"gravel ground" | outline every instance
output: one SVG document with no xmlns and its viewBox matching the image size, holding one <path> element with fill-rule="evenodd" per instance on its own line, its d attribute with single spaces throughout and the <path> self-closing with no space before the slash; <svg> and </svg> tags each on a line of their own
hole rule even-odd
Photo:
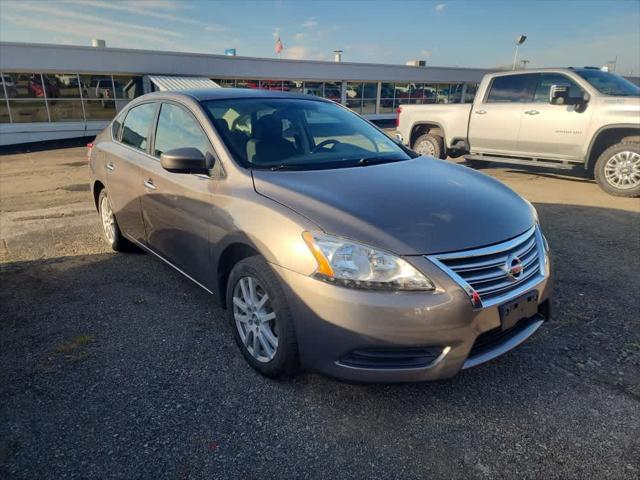
<svg viewBox="0 0 640 480">
<path fill-rule="evenodd" d="M 98 217 L 89 199 L 85 150 L 77 147 L 0 155 L 0 478 L 22 479 L 105 478 L 129 479 L 236 478 L 632 478 L 640 477 L 640 201 L 605 196 L 592 181 L 576 176 L 531 170 L 485 169 L 535 203 L 554 254 L 556 274 L 554 317 L 526 345 L 495 361 L 437 383 L 390 385 L 347 384 L 314 374 L 303 374 L 288 382 L 265 380 L 248 367 L 237 350 L 223 313 L 205 292 L 147 254 L 112 254 L 101 240 Z"/>
</svg>

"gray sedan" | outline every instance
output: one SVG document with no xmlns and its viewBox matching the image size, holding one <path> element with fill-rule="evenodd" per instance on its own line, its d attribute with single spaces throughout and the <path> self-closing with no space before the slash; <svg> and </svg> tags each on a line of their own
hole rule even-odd
<svg viewBox="0 0 640 480">
<path fill-rule="evenodd" d="M 212 294 L 225 307 L 240 351 L 252 367 L 271 378 L 291 375 L 301 367 L 347 380 L 395 382 L 441 379 L 494 358 L 523 342 L 548 319 L 551 289 L 549 250 L 532 205 L 496 180 L 463 166 L 416 155 L 352 112 L 338 104 L 312 96 L 236 89 L 214 89 L 145 95 L 131 102 L 89 146 L 91 188 L 108 243 L 118 252 L 135 246 L 155 255 Z"/>
</svg>

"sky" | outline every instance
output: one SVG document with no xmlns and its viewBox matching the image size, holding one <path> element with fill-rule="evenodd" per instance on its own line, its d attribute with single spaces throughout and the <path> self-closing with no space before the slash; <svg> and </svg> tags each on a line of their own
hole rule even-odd
<svg viewBox="0 0 640 480">
<path fill-rule="evenodd" d="M 274 44 L 279 35 L 284 45 L 283 58 L 314 60 L 333 60 L 333 49 L 344 49 L 343 61 L 401 64 L 413 59 L 425 59 L 428 65 L 493 68 L 512 65 L 516 35 L 525 34 L 528 38 L 520 48 L 519 58 L 529 60 L 528 67 L 603 65 L 617 58 L 617 72 L 624 75 L 640 75 L 640 0 L 496 0 L 492 1 L 472 0 L 328 0 L 196 1 L 168 0 L 19 0 L 0 0 L 0 41 L 89 45 L 94 37 L 105 39 L 108 47 L 113 47 L 223 54 L 226 48 L 236 48 L 239 56 L 275 57 Z"/>
</svg>

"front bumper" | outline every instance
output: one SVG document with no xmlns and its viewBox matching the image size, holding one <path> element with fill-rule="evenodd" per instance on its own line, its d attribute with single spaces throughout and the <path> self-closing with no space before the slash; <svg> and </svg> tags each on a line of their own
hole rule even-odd
<svg viewBox="0 0 640 480">
<path fill-rule="evenodd" d="M 549 273 L 530 289 L 538 292 L 538 315 L 494 347 L 470 358 L 474 343 L 481 334 L 501 328 L 498 305 L 480 309 L 474 309 L 466 292 L 451 278 L 424 257 L 410 257 L 411 263 L 435 281 L 439 288 L 437 292 L 383 292 L 351 289 L 332 285 L 278 266 L 272 266 L 282 282 L 295 324 L 301 362 L 305 369 L 315 371 L 345 380 L 371 382 L 401 382 L 434 380 L 452 377 L 462 369 L 471 367 L 500 355 L 513 348 L 530 336 L 546 320 L 551 290 L 551 277 Z M 394 352 L 406 349 L 424 349 L 433 347 L 433 358 L 426 365 L 376 368 L 357 366 L 345 361 L 354 352 Z"/>
</svg>

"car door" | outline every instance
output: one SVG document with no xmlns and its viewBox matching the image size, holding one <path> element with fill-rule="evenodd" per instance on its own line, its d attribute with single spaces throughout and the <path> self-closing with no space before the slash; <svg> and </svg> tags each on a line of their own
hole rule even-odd
<svg viewBox="0 0 640 480">
<path fill-rule="evenodd" d="M 510 75 L 499 75 L 492 79 L 485 97 L 474 102 L 471 113 L 469 127 L 469 140 L 472 153 L 491 153 L 503 155 L 513 155 L 518 153 L 518 137 L 521 125 L 522 104 L 531 101 L 535 87 L 535 75 L 529 74 L 514 74 Z"/>
<path fill-rule="evenodd" d="M 144 103 L 134 106 L 125 113 L 121 128 L 112 131 L 114 141 L 103 149 L 107 188 L 109 193 L 110 202 L 120 228 L 123 233 L 137 241 L 144 242 L 145 234 L 140 207 L 140 198 L 144 192 L 140 179 L 140 164 L 148 156 L 147 149 L 149 145 L 149 139 L 157 107 L 157 103 Z M 112 125 L 115 127 L 118 121 Z"/>
<path fill-rule="evenodd" d="M 147 243 L 152 250 L 190 276 L 206 286 L 211 279 L 209 248 L 210 242 L 210 230 L 215 223 L 216 210 L 212 203 L 212 194 L 216 188 L 216 180 L 221 179 L 221 171 L 218 167 L 211 170 L 210 175 L 175 173 L 164 170 L 159 162 L 162 152 L 185 147 L 197 148 L 209 159 L 212 166 L 216 163 L 213 149 L 202 127 L 195 117 L 185 106 L 171 102 L 163 102 L 158 113 L 153 146 L 153 155 L 145 159 L 141 165 L 141 181 L 146 191 L 141 200 L 142 215 L 146 231 Z"/>
<path fill-rule="evenodd" d="M 585 109 L 577 106 L 573 100 L 563 104 L 551 104 L 549 100 L 549 93 L 551 85 L 560 85 L 569 87 L 569 99 L 582 99 L 585 91 L 566 75 L 549 72 L 538 75 L 537 85 L 532 101 L 522 105 L 522 115 L 521 126 L 518 141 L 518 150 L 527 156 L 558 159 L 577 160 L 581 159 L 587 137 L 587 132 L 593 110 L 587 105 Z"/>
</svg>

